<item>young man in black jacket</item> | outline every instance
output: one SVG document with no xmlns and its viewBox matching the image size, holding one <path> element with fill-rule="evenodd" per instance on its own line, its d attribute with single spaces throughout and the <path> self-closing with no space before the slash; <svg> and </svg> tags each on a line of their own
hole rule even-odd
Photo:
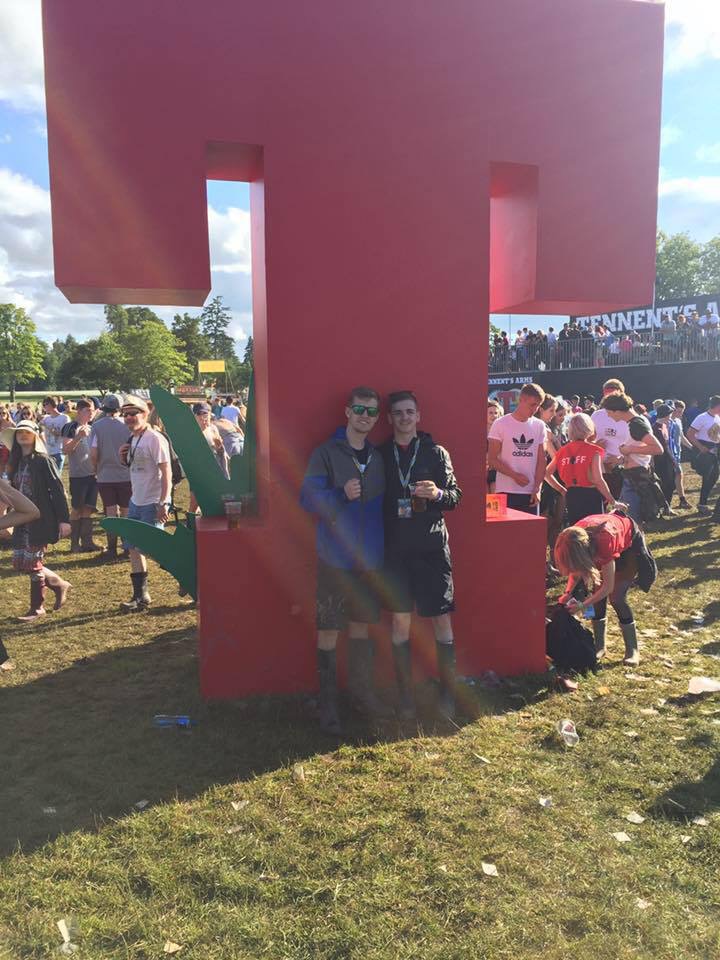
<svg viewBox="0 0 720 960">
<path fill-rule="evenodd" d="M 451 613 L 454 609 L 452 566 L 447 530 L 442 511 L 455 509 L 463 495 L 457 484 L 448 451 L 436 444 L 428 433 L 419 432 L 420 412 L 415 394 L 409 390 L 389 394 L 389 419 L 394 436 L 381 447 L 386 475 L 385 512 L 385 553 L 384 584 L 387 606 L 393 613 L 392 642 L 403 718 L 414 717 L 411 681 L 411 664 L 409 640 L 412 610 L 416 609 L 419 616 L 432 618 L 435 636 L 440 680 L 440 710 L 448 718 L 454 717 L 455 655 Z"/>
</svg>

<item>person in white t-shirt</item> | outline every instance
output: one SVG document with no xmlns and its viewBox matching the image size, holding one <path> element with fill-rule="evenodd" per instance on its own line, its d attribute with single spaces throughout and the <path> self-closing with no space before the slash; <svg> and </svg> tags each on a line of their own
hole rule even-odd
<svg viewBox="0 0 720 960">
<path fill-rule="evenodd" d="M 121 460 L 129 467 L 132 493 L 126 518 L 154 525 L 162 529 L 169 517 L 171 485 L 171 468 L 169 446 L 162 434 L 151 427 L 148 422 L 149 406 L 140 397 L 129 396 L 120 410 L 131 435 L 130 440 L 121 446 L 119 452 Z M 137 547 L 127 541 L 123 544 L 130 554 L 133 595 L 131 600 L 120 604 L 123 610 L 134 612 L 147 608 L 151 601 L 147 585 L 147 560 Z"/>
<path fill-rule="evenodd" d="M 709 398 L 708 409 L 705 413 L 699 414 L 692 422 L 687 434 L 688 439 L 697 452 L 692 465 L 702 478 L 702 482 L 698 510 L 701 515 L 708 515 L 712 512 L 707 502 L 720 474 L 720 465 L 718 459 L 720 448 L 720 395 L 715 395 Z"/>
<path fill-rule="evenodd" d="M 620 499 L 623 481 L 621 468 L 622 458 L 620 447 L 631 440 L 627 424 L 623 421 L 619 422 L 610 417 L 607 411 L 601 407 L 592 414 L 592 420 L 595 427 L 596 437 L 596 443 L 606 451 L 602 460 L 603 476 L 615 500 Z M 624 394 L 625 390 L 623 382 L 614 378 L 606 381 L 603 385 L 602 399 L 617 394 Z"/>
<path fill-rule="evenodd" d="M 652 464 L 652 457 L 663 454 L 663 448 L 660 442 L 654 435 L 647 419 L 638 415 L 634 408 L 632 398 L 623 393 L 615 393 L 605 397 L 602 402 L 602 407 L 617 424 L 624 424 L 628 430 L 628 439 L 621 444 L 620 452 L 624 459 L 624 467 L 629 471 L 640 469 L 652 480 L 652 476 L 649 472 Z M 642 522 L 642 505 L 638 490 L 638 484 L 642 477 L 629 474 L 623 477 L 620 500 L 628 506 L 628 514 L 638 523 Z M 631 431 L 631 423 L 637 425 L 638 431 Z M 638 439 L 633 439 L 632 432 L 637 432 Z"/>
<path fill-rule="evenodd" d="M 230 420 L 233 424 L 237 426 L 240 414 L 240 410 L 233 402 L 232 396 L 226 396 L 226 404 L 222 409 L 220 416 L 223 419 Z"/>
<path fill-rule="evenodd" d="M 496 492 L 507 494 L 507 507 L 538 516 L 540 490 L 544 476 L 546 462 L 545 453 L 546 425 L 534 415 L 546 397 L 542 388 L 536 384 L 526 384 L 521 390 L 516 410 L 499 418 L 492 424 L 488 436 L 488 467 L 496 471 Z"/>
<path fill-rule="evenodd" d="M 62 472 L 64 461 L 62 429 L 70 422 L 70 418 L 65 414 L 58 411 L 56 398 L 49 396 L 44 399 L 42 404 L 44 416 L 40 420 L 41 429 L 48 455 L 56 463 L 58 474 Z"/>
</svg>

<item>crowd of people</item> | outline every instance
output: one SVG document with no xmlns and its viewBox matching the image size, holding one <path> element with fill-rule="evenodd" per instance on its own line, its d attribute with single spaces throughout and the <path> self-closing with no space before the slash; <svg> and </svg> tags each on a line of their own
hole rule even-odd
<svg viewBox="0 0 720 960">
<path fill-rule="evenodd" d="M 438 712 L 449 719 L 455 716 L 454 590 L 451 552 L 444 514 L 458 507 L 462 496 L 448 451 L 420 428 L 420 404 L 411 390 L 389 394 L 386 415 L 393 435 L 378 448 L 367 439 L 381 416 L 381 398 L 375 389 L 357 386 L 347 399 L 344 425 L 312 453 L 300 493 L 300 505 L 317 520 L 317 658 L 321 727 L 332 736 L 341 734 L 335 650 L 340 631 L 349 632 L 349 688 L 355 707 L 372 718 L 384 718 L 390 711 L 373 687 L 373 644 L 368 627 L 389 610 L 401 718 L 415 717 L 411 676 L 410 625 L 413 612 L 431 621 L 435 636 L 439 679 Z M 608 600 L 617 614 L 625 643 L 625 664 L 639 663 L 637 632 L 627 593 L 635 583 L 648 590 L 656 574 L 642 531 L 646 521 L 674 515 L 674 508 L 689 510 L 683 479 L 687 461 L 702 478 L 698 512 L 720 522 L 720 499 L 712 510 L 708 502 L 720 474 L 720 396 L 711 396 L 705 409 L 676 400 L 655 399 L 649 410 L 628 396 L 621 381 L 609 378 L 597 403 L 593 397 L 552 398 L 534 383 L 522 387 L 516 408 L 507 414 L 496 400 L 488 400 L 488 490 L 505 496 L 508 508 L 547 518 L 547 582 L 567 577 L 561 607 L 591 620 L 597 657 L 604 657 Z M 142 397 L 108 394 L 96 404 L 84 396 L 72 408 L 60 398 L 46 397 L 40 410 L 0 408 L 0 505 L 9 512 L 0 518 L 0 537 L 12 528 L 12 567 L 29 575 L 30 605 L 20 620 L 29 624 L 46 615 L 46 590 L 54 593 L 54 610 L 65 605 L 71 585 L 46 566 L 48 547 L 69 535 L 71 552 L 95 554 L 103 563 L 128 558 L 133 593 L 122 609 L 139 612 L 151 603 L 146 559 L 141 550 L 109 533 L 104 547 L 93 542 L 92 519 L 99 495 L 105 513 L 163 527 L 173 510 L 174 451 L 150 402 Z M 193 415 L 219 466 L 227 474 L 229 457 L 241 452 L 246 410 L 237 398 L 213 398 L 193 404 Z M 69 506 L 60 474 L 67 462 L 70 502 Z"/>
<path fill-rule="evenodd" d="M 653 329 L 644 331 L 630 330 L 615 333 L 602 323 L 581 322 L 573 318 L 556 331 L 552 326 L 546 331 L 521 328 L 513 338 L 506 332 L 496 334 L 490 347 L 489 369 L 492 373 L 587 368 L 621 365 L 720 359 L 720 319 L 709 307 L 701 316 L 697 310 L 687 315 L 679 313 L 676 320 L 670 312 L 662 313 L 659 325 Z"/>
</svg>

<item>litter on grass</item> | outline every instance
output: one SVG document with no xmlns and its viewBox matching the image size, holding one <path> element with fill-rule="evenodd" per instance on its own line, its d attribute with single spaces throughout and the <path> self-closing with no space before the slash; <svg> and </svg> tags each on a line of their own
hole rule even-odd
<svg viewBox="0 0 720 960">
<path fill-rule="evenodd" d="M 239 825 L 238 825 L 228 828 L 227 827 L 226 833 L 230 835 L 240 832 L 243 828 Z"/>
<path fill-rule="evenodd" d="M 499 876 L 497 868 L 495 864 L 483 861 L 481 865 L 483 872 L 486 876 L 493 877 Z"/>
<path fill-rule="evenodd" d="M 565 743 L 568 747 L 574 747 L 579 741 L 579 739 L 574 722 L 570 719 L 566 718 L 558 722 L 556 728 Z"/>
<path fill-rule="evenodd" d="M 688 693 L 692 695 L 699 695 L 705 693 L 711 693 L 720 692 L 720 679 L 704 677 L 692 677 L 689 682 L 688 687 Z"/>
<path fill-rule="evenodd" d="M 646 818 L 645 818 L 636 812 L 632 811 L 626 815 L 625 819 L 629 822 L 638 825 L 644 823 Z"/>
<path fill-rule="evenodd" d="M 685 844 L 689 843 L 691 840 L 691 836 L 689 835 L 681 835 L 681 839 L 680 837 L 682 843 Z"/>
<path fill-rule="evenodd" d="M 650 682 L 652 678 L 643 675 L 639 675 L 631 672 L 625 674 L 625 678 L 637 682 Z"/>
<path fill-rule="evenodd" d="M 623 731 L 623 734 L 627 737 L 633 739 L 639 738 L 639 734 L 637 731 L 633 730 L 626 730 L 628 731 Z"/>
<path fill-rule="evenodd" d="M 167 940 L 164 945 L 163 950 L 164 954 L 174 954 L 183 949 L 181 945 L 169 940 Z"/>
<path fill-rule="evenodd" d="M 484 764 L 490 764 L 491 762 L 489 759 L 483 756 L 473 752 L 473 756 L 477 759 Z"/>
<path fill-rule="evenodd" d="M 640 715 L 649 716 L 659 716 L 659 711 L 654 708 L 644 708 L 639 711 Z"/>
<path fill-rule="evenodd" d="M 652 906 L 650 902 L 641 898 L 636 898 L 636 904 L 637 908 L 641 910 L 645 910 Z"/>
<path fill-rule="evenodd" d="M 693 825 L 700 826 L 709 826 L 709 821 L 705 817 L 701 816 L 697 816 L 691 820 Z"/>
<path fill-rule="evenodd" d="M 243 809 L 249 805 L 249 800 L 246 799 L 238 801 L 231 801 L 231 805 L 233 809 L 237 812 Z"/>
<path fill-rule="evenodd" d="M 631 842 L 632 838 L 625 832 L 616 832 L 612 834 L 612 835 L 615 840 L 620 843 L 627 843 Z"/>
<path fill-rule="evenodd" d="M 74 954 L 78 949 L 78 945 L 73 942 L 73 937 L 77 937 L 79 933 L 79 926 L 73 917 L 68 918 L 63 918 L 57 921 L 57 926 L 63 939 L 63 943 L 60 948 L 60 952 L 66 955 Z"/>
<path fill-rule="evenodd" d="M 48 816 L 52 816 L 56 815 L 57 811 L 55 807 L 51 806 L 46 806 L 42 808 L 42 813 Z"/>
<path fill-rule="evenodd" d="M 304 767 L 302 764 L 294 764 L 292 770 L 292 777 L 295 782 L 299 782 L 304 783 L 306 779 Z"/>
<path fill-rule="evenodd" d="M 553 807 L 553 801 L 551 797 L 540 797 L 539 802 L 540 806 L 546 809 Z"/>
<path fill-rule="evenodd" d="M 144 810 L 148 806 L 150 801 L 146 799 L 142 799 L 134 804 L 134 808 L 140 811 Z"/>
</svg>

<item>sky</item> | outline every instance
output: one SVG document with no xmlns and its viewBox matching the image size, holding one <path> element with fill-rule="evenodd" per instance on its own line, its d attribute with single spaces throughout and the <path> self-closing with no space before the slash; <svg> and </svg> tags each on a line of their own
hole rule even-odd
<svg viewBox="0 0 720 960">
<path fill-rule="evenodd" d="M 0 0 L 0 302 L 23 306 L 34 321 L 42 338 L 51 341 L 70 332 L 80 340 L 99 335 L 104 323 L 102 307 L 69 304 L 53 284 L 40 0 Z M 720 232 L 720 0 L 667 0 L 663 114 L 658 226 L 669 233 L 685 230 L 702 242 Z M 248 189 L 245 184 L 208 182 L 208 193 L 212 287 L 210 298 L 221 294 L 232 315 L 230 330 L 241 353 L 252 329 L 251 306 Z M 499 326 L 516 330 L 519 325 L 535 329 L 563 322 L 561 317 L 505 317 L 493 318 Z M 156 308 L 166 322 L 184 308 Z"/>
</svg>

